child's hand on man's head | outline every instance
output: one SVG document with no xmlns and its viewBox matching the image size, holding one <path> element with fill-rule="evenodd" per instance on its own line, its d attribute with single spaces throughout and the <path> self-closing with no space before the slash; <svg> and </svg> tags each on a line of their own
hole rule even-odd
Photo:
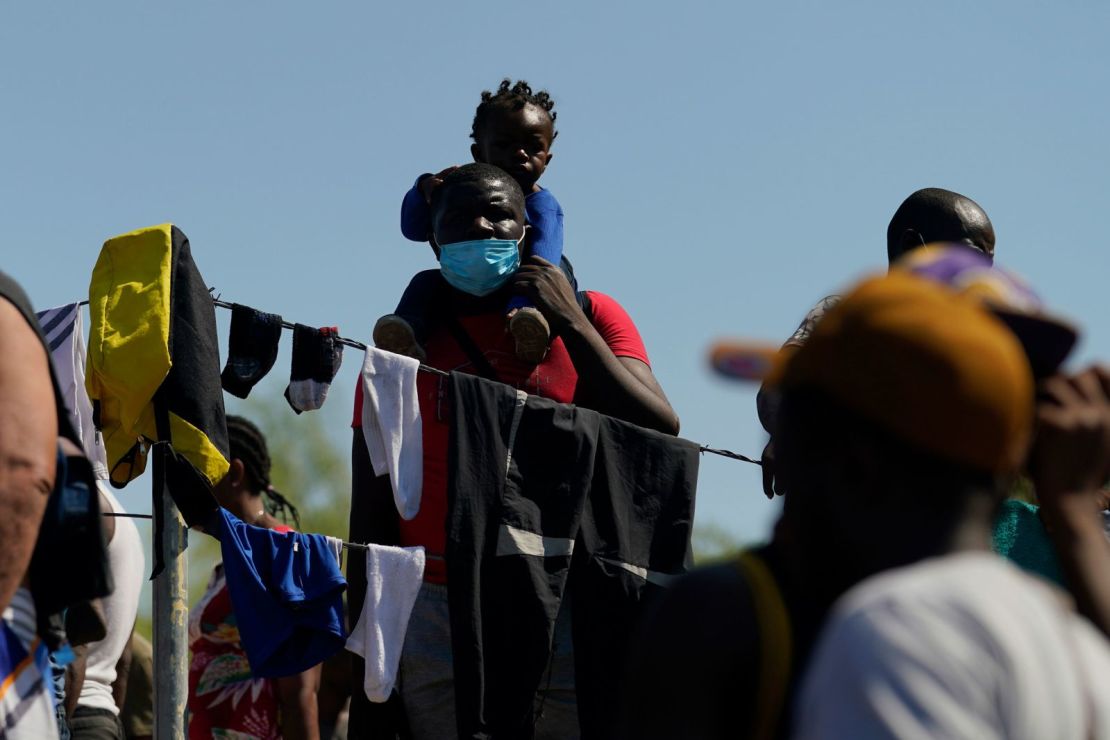
<svg viewBox="0 0 1110 740">
<path fill-rule="evenodd" d="M 432 175 L 427 176 L 420 180 L 419 188 L 426 202 L 430 203 L 432 194 L 443 182 L 443 178 L 458 168 L 460 166 L 454 165 Z"/>
</svg>

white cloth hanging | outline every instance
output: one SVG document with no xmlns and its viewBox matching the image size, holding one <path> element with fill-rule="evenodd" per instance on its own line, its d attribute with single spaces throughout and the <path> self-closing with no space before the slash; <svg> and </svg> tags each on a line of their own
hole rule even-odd
<svg viewBox="0 0 1110 740">
<path fill-rule="evenodd" d="M 397 511 L 404 520 L 411 520 L 419 511 L 423 482 L 423 453 L 422 424 L 417 389 L 418 361 L 412 358 L 368 347 L 361 373 L 363 388 L 362 429 L 375 475 L 389 474 Z"/>
<path fill-rule="evenodd" d="M 341 570 L 343 567 L 343 541 L 339 538 L 331 536 L 326 536 L 326 540 L 329 546 L 332 550 L 335 556 Z"/>
<path fill-rule="evenodd" d="M 130 639 L 139 605 L 145 567 L 144 548 L 139 532 L 132 519 L 120 516 L 114 520 L 114 533 L 107 545 L 108 559 L 115 587 L 111 594 L 101 599 L 107 631 L 104 638 L 87 646 L 85 677 L 77 700 L 78 705 L 108 711 L 118 715 L 119 709 L 113 699 L 112 687 L 117 678 L 116 668 L 121 655 Z M 111 491 L 106 481 L 100 481 L 97 485 L 108 505 L 108 513 L 127 513 Z"/>
<path fill-rule="evenodd" d="M 367 697 L 374 702 L 385 702 L 389 697 L 395 684 L 409 619 L 423 580 L 425 553 L 423 547 L 401 548 L 369 544 L 366 554 L 367 587 L 361 615 L 346 644 L 347 649 L 365 660 L 364 689 Z"/>
</svg>

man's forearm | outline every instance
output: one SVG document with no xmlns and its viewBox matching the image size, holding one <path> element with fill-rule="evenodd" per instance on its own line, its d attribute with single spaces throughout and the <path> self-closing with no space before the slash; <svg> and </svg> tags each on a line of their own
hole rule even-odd
<svg viewBox="0 0 1110 740">
<path fill-rule="evenodd" d="M 112 685 L 112 690 L 113 700 L 117 707 L 122 712 L 126 699 L 128 683 L 132 658 L 132 640 L 130 637 L 124 647 L 116 666 L 116 678 Z"/>
<path fill-rule="evenodd" d="M 1103 529 L 1098 513 L 1092 508 L 1075 506 L 1074 501 L 1090 501 L 1093 496 L 1065 496 L 1073 504 L 1061 506 L 1042 506 L 1042 513 L 1058 556 L 1061 569 L 1070 592 L 1075 599 L 1078 610 L 1110 638 L 1110 544 Z"/>
<path fill-rule="evenodd" d="M 24 318 L 12 304 L 0 297 L 0 541 L 4 549 L 4 556 L 0 558 L 0 610 L 6 608 L 16 590 L 24 581 L 48 497 L 54 485 L 58 432 L 57 415 L 48 359 L 41 342 Z"/>
<path fill-rule="evenodd" d="M 678 418 L 660 389 L 650 387 L 648 379 L 641 380 L 620 358 L 616 357 L 583 313 L 561 330 L 560 334 L 578 374 L 578 386 L 577 397 L 583 405 L 605 414 L 645 427 L 676 435 L 679 429 Z M 650 375 L 650 370 L 642 363 L 645 374 Z"/>
<path fill-rule="evenodd" d="M 84 645 L 73 646 L 74 658 L 65 668 L 64 707 L 67 718 L 71 716 L 76 709 L 85 678 L 88 655 L 88 647 Z"/>
</svg>

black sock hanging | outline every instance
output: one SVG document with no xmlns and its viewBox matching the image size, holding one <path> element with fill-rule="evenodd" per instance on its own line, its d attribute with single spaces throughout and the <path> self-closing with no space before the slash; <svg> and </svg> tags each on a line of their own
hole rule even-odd
<svg viewBox="0 0 1110 740">
<path fill-rule="evenodd" d="M 282 319 L 279 315 L 260 312 L 248 306 L 233 304 L 228 359 L 221 375 L 222 388 L 238 398 L 246 399 L 250 391 L 272 368 L 276 360 L 282 328 Z"/>
<path fill-rule="evenodd" d="M 292 366 L 290 383 L 285 392 L 285 397 L 296 413 L 322 407 L 332 380 L 339 370 L 342 359 L 342 345 L 339 340 L 337 327 L 314 328 L 297 323 L 294 329 Z"/>
</svg>

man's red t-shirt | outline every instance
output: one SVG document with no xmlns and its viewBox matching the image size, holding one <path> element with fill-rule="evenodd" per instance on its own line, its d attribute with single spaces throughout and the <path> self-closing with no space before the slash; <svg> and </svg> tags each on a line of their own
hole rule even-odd
<svg viewBox="0 0 1110 740">
<path fill-rule="evenodd" d="M 449 412 L 447 393 L 448 379 L 431 373 L 418 373 L 418 391 L 423 431 L 423 488 L 419 513 L 413 520 L 400 522 L 401 546 L 424 546 L 428 557 L 424 580 L 441 584 L 446 582 L 446 568 L 442 558 L 446 542 Z M 458 318 L 460 324 L 483 353 L 500 380 L 528 393 L 563 403 L 573 402 L 578 376 L 561 339 L 555 338 L 544 361 L 534 367 L 516 359 L 513 337 L 507 332 L 505 318 L 502 311 Z M 640 334 L 625 310 L 613 299 L 601 293 L 588 291 L 591 323 L 615 355 L 649 362 Z M 476 372 L 466 354 L 447 330 L 438 328 L 425 346 L 427 357 L 426 364 L 447 371 Z M 352 427 L 361 428 L 363 393 L 361 379 L 356 388 Z"/>
</svg>

